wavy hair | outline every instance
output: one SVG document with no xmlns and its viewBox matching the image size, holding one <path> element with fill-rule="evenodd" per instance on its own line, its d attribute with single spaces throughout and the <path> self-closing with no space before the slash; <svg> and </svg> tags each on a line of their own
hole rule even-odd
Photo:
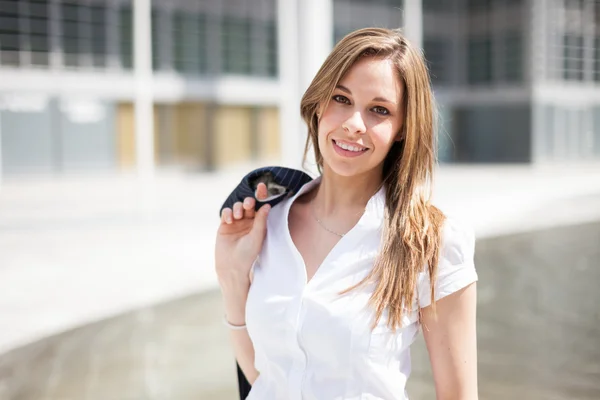
<svg viewBox="0 0 600 400">
<path fill-rule="evenodd" d="M 373 57 L 392 60 L 404 90 L 402 105 L 404 112 L 404 122 L 402 128 L 402 140 L 394 143 L 384 161 L 382 179 L 386 189 L 386 199 L 382 247 L 372 270 L 365 279 L 341 293 L 346 293 L 360 286 L 375 282 L 375 288 L 369 301 L 375 310 L 374 328 L 387 308 L 388 314 L 388 325 L 394 330 L 402 325 L 402 318 L 407 310 L 412 310 L 412 305 L 417 295 L 418 274 L 426 269 L 431 279 L 431 307 L 435 311 L 434 290 L 442 236 L 441 232 L 445 216 L 440 210 L 431 204 L 432 181 L 436 160 L 436 141 L 434 125 L 435 108 L 429 75 L 422 53 L 410 44 L 400 31 L 380 28 L 365 28 L 350 33 L 339 42 L 320 68 L 301 100 L 301 114 L 308 127 L 308 134 L 304 154 L 304 161 L 312 143 L 318 170 L 322 172 L 323 158 L 318 146 L 318 113 L 326 108 L 337 84 L 355 63 L 362 57 Z"/>
</svg>

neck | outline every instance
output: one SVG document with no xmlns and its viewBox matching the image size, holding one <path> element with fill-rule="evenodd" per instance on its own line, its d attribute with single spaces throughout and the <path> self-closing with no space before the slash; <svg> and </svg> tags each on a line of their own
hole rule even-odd
<svg viewBox="0 0 600 400">
<path fill-rule="evenodd" d="M 313 199 L 314 204 L 320 211 L 320 216 L 327 217 L 339 216 L 343 214 L 358 212 L 362 211 L 372 196 L 378 191 L 382 184 L 381 174 L 371 173 L 349 177 L 342 176 L 337 174 L 325 166 L 319 187 Z"/>
</svg>

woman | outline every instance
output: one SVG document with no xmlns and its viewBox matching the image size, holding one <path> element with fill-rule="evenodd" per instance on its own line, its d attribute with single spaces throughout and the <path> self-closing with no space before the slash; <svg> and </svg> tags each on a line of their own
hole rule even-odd
<svg viewBox="0 0 600 400">
<path fill-rule="evenodd" d="M 250 197 L 223 211 L 216 246 L 216 267 L 236 358 L 252 388 L 248 399 L 406 399 L 405 385 L 410 372 L 410 347 L 422 325 L 439 399 L 477 399 L 476 346 L 476 272 L 473 262 L 474 238 L 471 232 L 430 204 L 430 186 L 435 163 L 433 103 L 429 77 L 421 54 L 396 30 L 368 28 L 351 33 L 338 43 L 315 77 L 302 99 L 301 113 L 310 130 L 306 149 L 312 143 L 321 176 L 303 186 L 297 193 L 271 209 L 268 204 L 255 211 L 256 200 Z M 264 184 L 258 184 L 258 198 L 266 197 Z"/>
</svg>

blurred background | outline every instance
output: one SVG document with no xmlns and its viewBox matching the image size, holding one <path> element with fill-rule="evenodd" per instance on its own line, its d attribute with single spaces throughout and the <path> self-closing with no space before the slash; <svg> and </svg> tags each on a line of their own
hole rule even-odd
<svg viewBox="0 0 600 400">
<path fill-rule="evenodd" d="M 220 204 L 250 168 L 271 164 L 300 168 L 306 132 L 299 116 L 299 99 L 332 46 L 348 32 L 365 26 L 402 27 L 412 42 L 424 50 L 438 104 L 439 166 L 434 195 L 439 207 L 473 225 L 478 239 L 476 261 L 480 278 L 478 318 L 480 394 L 481 399 L 600 399 L 600 83 L 600 0 L 0 0 L 0 400 L 236 399 L 235 362 L 221 321 L 222 307 L 213 270 L 213 248 Z M 413 399 L 435 399 L 426 351 L 421 340 L 415 344 L 409 393 Z M 314 174 L 310 158 L 304 168 Z"/>
</svg>

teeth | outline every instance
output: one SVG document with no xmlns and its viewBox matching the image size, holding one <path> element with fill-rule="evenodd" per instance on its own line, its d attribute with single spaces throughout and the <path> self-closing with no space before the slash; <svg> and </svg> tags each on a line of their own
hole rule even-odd
<svg viewBox="0 0 600 400">
<path fill-rule="evenodd" d="M 337 145 L 343 149 L 350 151 L 356 152 L 360 152 L 364 150 L 363 148 L 359 148 L 354 146 L 351 146 L 341 142 L 339 142 L 335 141 L 336 145 Z"/>
</svg>

